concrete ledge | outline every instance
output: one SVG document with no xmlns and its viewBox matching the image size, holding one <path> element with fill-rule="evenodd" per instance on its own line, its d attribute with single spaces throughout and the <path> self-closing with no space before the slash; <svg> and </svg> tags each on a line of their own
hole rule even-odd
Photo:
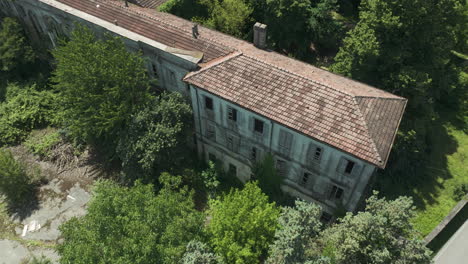
<svg viewBox="0 0 468 264">
<path fill-rule="evenodd" d="M 436 228 L 428 235 L 424 238 L 424 240 L 426 244 L 427 245 L 435 239 L 446 227 L 462 210 L 467 204 L 468 202 L 468 197 L 465 196 L 451 211 L 446 218 L 444 218 Z"/>
</svg>

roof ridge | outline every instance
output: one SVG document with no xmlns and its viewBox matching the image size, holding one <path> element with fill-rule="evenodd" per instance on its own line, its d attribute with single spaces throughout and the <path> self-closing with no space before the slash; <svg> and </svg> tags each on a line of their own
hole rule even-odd
<svg viewBox="0 0 468 264">
<path fill-rule="evenodd" d="M 394 100 L 407 101 L 407 99 L 406 98 L 395 95 L 396 96 L 398 97 L 385 97 L 369 96 L 364 96 L 358 95 L 354 97 L 356 98 L 371 99 L 375 99 L 390 100 Z"/>
<path fill-rule="evenodd" d="M 159 18 L 140 11 L 131 9 L 124 6 L 117 1 L 113 0 L 97 0 L 98 2 L 102 2 L 109 3 L 114 6 L 118 8 L 122 9 L 128 12 L 132 12 L 137 15 L 144 17 L 151 20 L 154 20 L 163 24 L 177 29 L 189 34 L 191 34 L 191 32 L 180 27 L 162 20 Z M 200 36 L 196 39 L 200 39 L 205 40 L 211 44 L 211 42 L 212 42 L 217 45 L 222 46 L 230 49 L 237 50 L 239 49 L 224 44 L 217 41 L 213 39 L 205 37 L 206 36 Z M 140 7 L 139 6 L 132 3 L 130 3 L 130 4 L 146 10 L 147 11 L 152 11 L 162 13 L 155 9 Z M 189 20 L 183 19 L 188 22 L 195 24 L 195 23 Z M 169 13 L 165 13 L 165 14 L 173 16 L 173 15 Z M 178 18 L 180 17 L 174 16 Z"/>
<path fill-rule="evenodd" d="M 277 69 L 293 75 L 306 80 L 310 81 L 314 83 L 330 89 L 334 90 L 338 92 L 352 97 L 356 97 L 356 95 L 334 88 L 328 85 L 312 79 L 308 77 L 292 72 L 286 69 L 276 65 L 270 63 L 255 57 L 244 54 L 241 54 L 244 56 L 260 62 L 275 68 Z M 307 65 L 312 66 L 316 68 L 318 68 L 313 65 L 309 64 Z M 285 55 L 279 54 L 283 56 Z"/>
<path fill-rule="evenodd" d="M 357 114 L 360 118 L 359 119 L 363 124 L 363 126 L 368 135 L 369 140 L 370 139 L 372 146 L 373 149 L 377 156 L 379 164 L 382 165 L 383 163 L 383 161 L 379 151 L 375 142 L 370 132 L 369 128 L 367 124 L 367 121 L 361 111 L 361 107 L 359 103 L 357 101 L 355 96 L 353 99 L 354 104 L 355 103 L 357 110 Z"/>
<path fill-rule="evenodd" d="M 184 80 L 186 80 L 200 73 L 204 72 L 217 66 L 221 64 L 231 60 L 235 58 L 243 55 L 243 53 L 239 51 L 235 50 L 235 51 L 225 56 L 217 58 L 212 60 L 206 64 L 205 63 L 206 67 L 202 67 L 200 70 L 196 71 L 189 72 L 183 79 Z"/>
</svg>

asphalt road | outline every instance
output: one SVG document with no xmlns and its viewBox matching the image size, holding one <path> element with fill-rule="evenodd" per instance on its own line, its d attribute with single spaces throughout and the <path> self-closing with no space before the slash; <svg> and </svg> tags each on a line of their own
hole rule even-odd
<svg viewBox="0 0 468 264">
<path fill-rule="evenodd" d="M 464 264 L 468 263 L 468 219 L 465 222 L 449 240 L 442 248 L 437 254 L 434 259 L 434 264 Z"/>
</svg>

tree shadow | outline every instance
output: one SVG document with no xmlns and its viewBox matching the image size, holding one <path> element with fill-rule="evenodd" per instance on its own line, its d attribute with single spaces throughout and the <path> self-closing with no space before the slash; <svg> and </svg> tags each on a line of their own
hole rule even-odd
<svg viewBox="0 0 468 264">
<path fill-rule="evenodd" d="M 408 154 L 401 150 L 393 150 L 386 169 L 378 172 L 375 181 L 375 187 L 381 194 L 389 199 L 394 199 L 400 196 L 412 196 L 416 208 L 424 210 L 427 204 L 433 204 L 437 202 L 440 187 L 442 187 L 441 181 L 454 177 L 449 170 L 447 156 L 456 152 L 458 148 L 458 142 L 448 131 L 447 126 L 450 122 L 452 116 L 450 112 L 450 115 L 441 115 L 441 118 L 432 121 L 427 132 L 425 144 L 427 144 L 425 153 L 420 153 Z"/>
<path fill-rule="evenodd" d="M 13 201 L 9 203 L 8 210 L 11 216 L 15 219 L 22 221 L 33 214 L 33 212 L 39 209 L 40 200 L 39 193 L 39 184 L 32 184 L 29 186 L 30 190 L 26 195 L 21 198 L 21 201 Z"/>
</svg>

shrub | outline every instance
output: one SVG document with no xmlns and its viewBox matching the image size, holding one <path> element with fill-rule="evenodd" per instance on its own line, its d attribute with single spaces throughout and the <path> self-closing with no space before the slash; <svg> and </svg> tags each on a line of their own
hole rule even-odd
<svg viewBox="0 0 468 264">
<path fill-rule="evenodd" d="M 0 194 L 0 238 L 3 238 L 8 234 L 12 233 L 13 230 L 12 225 L 10 218 L 10 215 L 9 217 L 7 209 L 7 205 L 4 201 L 4 199 Z"/>
<path fill-rule="evenodd" d="M 6 102 L 0 103 L 0 146 L 14 144 L 23 141 L 32 129 L 46 126 L 50 124 L 55 124 L 57 120 L 57 103 L 56 105 L 57 95 L 51 91 L 47 90 L 42 91 L 37 89 L 36 85 L 21 87 L 15 84 L 10 84 L 7 88 Z"/>
<path fill-rule="evenodd" d="M 14 204 L 24 202 L 33 189 L 30 178 L 27 172 L 24 164 L 15 160 L 11 152 L 7 150 L 0 149 L 0 192 L 5 195 L 10 206 Z"/>
<path fill-rule="evenodd" d="M 46 130 L 41 130 L 31 134 L 27 140 L 26 139 L 25 145 L 33 154 L 37 155 L 42 158 L 50 159 L 52 149 L 59 144 L 62 139 L 60 133 L 55 129 L 44 129 Z"/>
<path fill-rule="evenodd" d="M 459 201 L 463 199 L 468 193 L 468 183 L 461 183 L 456 186 L 453 192 L 453 198 L 455 201 Z"/>
</svg>

